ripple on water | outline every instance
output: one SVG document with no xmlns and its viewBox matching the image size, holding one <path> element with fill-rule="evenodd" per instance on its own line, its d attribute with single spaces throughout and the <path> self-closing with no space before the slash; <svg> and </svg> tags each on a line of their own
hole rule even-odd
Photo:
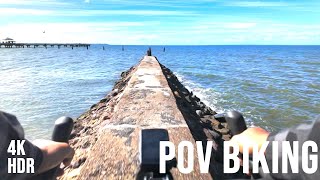
<svg viewBox="0 0 320 180">
<path fill-rule="evenodd" d="M 248 123 L 258 125 L 272 131 L 288 127 L 303 122 L 308 122 L 320 114 L 320 86 L 319 82 L 320 72 L 320 46 L 166 46 L 166 52 L 162 52 L 163 46 L 152 46 L 153 54 L 157 55 L 160 62 L 178 74 L 179 79 L 208 105 L 220 112 L 234 109 L 242 112 Z M 105 46 L 107 51 L 102 51 L 100 45 L 93 45 L 89 50 L 78 48 L 72 50 L 68 48 L 54 49 L 35 48 L 29 49 L 0 49 L 0 80 L 0 109 L 14 113 L 20 119 L 26 130 L 27 137 L 32 139 L 42 137 L 49 138 L 54 120 L 60 116 L 67 115 L 74 117 L 78 116 L 101 98 L 110 90 L 122 71 L 126 70 L 137 62 L 145 53 L 147 46 L 126 46 L 125 51 L 121 51 L 121 46 Z"/>
</svg>

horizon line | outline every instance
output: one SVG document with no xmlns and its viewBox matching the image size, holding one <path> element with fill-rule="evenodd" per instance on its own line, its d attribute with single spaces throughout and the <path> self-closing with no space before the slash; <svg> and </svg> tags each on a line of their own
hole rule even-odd
<svg viewBox="0 0 320 180">
<path fill-rule="evenodd" d="M 162 44 L 163 45 L 159 44 L 113 44 L 95 43 L 88 43 L 86 44 L 97 45 L 102 45 L 119 46 L 320 46 L 320 44 L 206 44 L 202 45 L 192 44 L 172 44 L 168 45 Z"/>
</svg>

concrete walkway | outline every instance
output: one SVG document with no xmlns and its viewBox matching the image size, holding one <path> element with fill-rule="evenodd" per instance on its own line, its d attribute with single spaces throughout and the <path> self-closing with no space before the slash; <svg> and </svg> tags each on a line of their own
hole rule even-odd
<svg viewBox="0 0 320 180">
<path fill-rule="evenodd" d="M 103 128 L 101 135 L 90 152 L 78 178 L 81 179 L 134 179 L 138 173 L 140 164 L 139 159 L 139 145 L 141 129 L 145 129 L 160 128 L 168 130 L 170 141 L 174 143 L 177 151 L 178 144 L 185 140 L 193 142 L 195 147 L 195 142 L 184 117 L 177 106 L 175 98 L 162 71 L 159 63 L 154 56 L 145 56 L 135 70 L 123 93 L 119 97 L 119 101 L 115 108 L 113 116 Z M 198 159 L 195 148 L 195 160 L 194 162 L 195 168 L 193 172 L 189 174 L 181 174 L 176 167 L 170 171 L 175 179 L 212 179 L 211 174 L 199 174 Z"/>
</svg>

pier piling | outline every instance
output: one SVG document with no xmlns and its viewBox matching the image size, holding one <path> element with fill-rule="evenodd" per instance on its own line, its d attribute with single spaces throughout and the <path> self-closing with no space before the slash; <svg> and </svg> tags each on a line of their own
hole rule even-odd
<svg viewBox="0 0 320 180">
<path fill-rule="evenodd" d="M 88 50 L 88 46 L 89 48 L 90 44 L 75 44 L 53 43 L 7 43 L 3 42 L 1 43 L 0 44 L 0 49 L 3 45 L 5 49 L 6 48 L 26 48 L 24 47 L 29 48 L 33 46 L 33 48 L 41 47 L 41 46 L 47 49 L 49 47 L 54 48 L 56 46 L 60 49 L 61 46 L 66 47 L 68 47 L 68 45 L 73 48 L 74 47 L 86 47 Z"/>
</svg>

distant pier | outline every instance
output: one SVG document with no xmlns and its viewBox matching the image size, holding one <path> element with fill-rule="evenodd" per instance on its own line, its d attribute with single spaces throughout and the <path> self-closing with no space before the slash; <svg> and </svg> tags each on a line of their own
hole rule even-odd
<svg viewBox="0 0 320 180">
<path fill-rule="evenodd" d="M 56 47 L 58 48 L 63 47 L 72 47 L 70 48 L 77 47 L 86 47 L 88 49 L 90 46 L 90 44 L 72 43 L 24 43 L 6 42 L 2 42 L 4 43 L 0 43 L 0 48 L 35 48 L 42 47 L 44 48 L 53 47 L 51 48 Z"/>
</svg>

